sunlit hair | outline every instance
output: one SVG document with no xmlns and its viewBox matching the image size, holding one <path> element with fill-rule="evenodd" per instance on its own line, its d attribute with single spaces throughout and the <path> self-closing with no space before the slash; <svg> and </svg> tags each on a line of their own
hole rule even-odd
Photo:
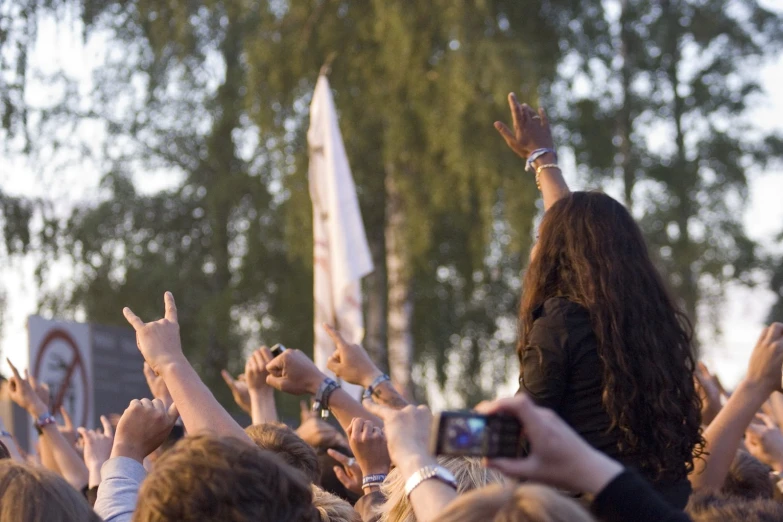
<svg viewBox="0 0 783 522">
<path fill-rule="evenodd" d="M 703 453 L 703 440 L 700 430 L 700 402 L 693 379 L 692 325 L 673 300 L 651 260 L 640 229 L 626 209 L 608 195 L 592 192 L 575 192 L 554 203 L 542 218 L 536 252 L 525 275 L 520 311 L 519 352 L 525 348 L 534 322 L 534 311 L 549 298 L 564 297 L 588 310 L 598 345 L 598 353 L 603 365 L 603 403 L 612 423 L 611 429 L 620 430 L 619 450 L 622 455 L 638 455 L 643 474 L 655 480 L 663 478 L 680 479 L 693 469 L 693 459 Z"/>
<path fill-rule="evenodd" d="M 463 457 L 437 457 L 438 463 L 454 474 L 458 485 L 459 494 L 492 484 L 505 484 L 506 478 L 501 473 L 483 466 L 480 459 Z M 404 488 L 407 477 L 402 476 L 398 468 L 394 468 L 388 475 L 381 487 L 381 491 L 387 500 L 379 509 L 380 522 L 417 522 L 412 508 L 406 496 Z"/>
<path fill-rule="evenodd" d="M 320 464 L 315 450 L 286 425 L 279 423 L 266 423 L 248 426 L 245 431 L 259 448 L 276 453 L 288 464 L 304 473 L 309 481 L 319 485 L 321 473 Z"/>
<path fill-rule="evenodd" d="M 44 522 L 100 522 L 100 519 L 86 502 L 85 498 L 62 478 L 47 470 L 33 467 L 6 459 L 0 462 L 0 520 L 5 521 Z"/>
<path fill-rule="evenodd" d="M 783 520 L 783 504 L 775 500 L 769 499 L 759 499 L 751 500 L 739 497 L 735 497 L 716 491 L 707 491 L 694 494 L 685 510 L 693 522 L 777 522 Z"/>
<path fill-rule="evenodd" d="M 317 486 L 312 485 L 313 497 L 313 503 L 320 517 L 320 522 L 361 522 L 361 518 L 357 511 L 346 501 L 324 490 Z"/>
<path fill-rule="evenodd" d="M 141 485 L 136 510 L 133 516 L 133 522 L 172 522 L 176 521 L 209 522 L 316 522 L 320 519 L 312 503 L 312 491 L 303 474 L 287 465 L 275 454 L 260 449 L 249 442 L 236 439 L 198 435 L 184 438 L 160 457 L 153 470 Z"/>
<path fill-rule="evenodd" d="M 520 486 L 512 486 L 492 485 L 478 489 L 460 496 L 447 507 L 438 517 L 439 522 L 594 522 L 594 518 L 579 504 L 573 499 L 567 497 L 548 487 L 535 484 L 525 484 Z"/>
<path fill-rule="evenodd" d="M 770 470 L 767 466 L 745 451 L 739 450 L 735 456 L 721 490 L 725 494 L 735 497 L 750 499 L 773 499 L 775 487 L 770 477 Z"/>
</svg>

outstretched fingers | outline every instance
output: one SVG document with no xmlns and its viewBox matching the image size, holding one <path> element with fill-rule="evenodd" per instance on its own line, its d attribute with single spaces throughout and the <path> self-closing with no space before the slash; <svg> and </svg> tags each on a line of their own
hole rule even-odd
<svg viewBox="0 0 783 522">
<path fill-rule="evenodd" d="M 145 325 L 143 321 L 135 314 L 131 310 L 128 306 L 123 309 L 123 314 L 126 319 L 133 328 L 137 332 L 142 329 Z"/>
<path fill-rule="evenodd" d="M 176 305 L 173 294 L 167 290 L 164 295 L 165 315 L 165 319 L 178 324 L 178 313 Z"/>
</svg>

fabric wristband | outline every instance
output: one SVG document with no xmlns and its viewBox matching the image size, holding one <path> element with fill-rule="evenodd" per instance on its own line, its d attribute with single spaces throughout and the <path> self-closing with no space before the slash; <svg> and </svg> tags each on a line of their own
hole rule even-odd
<svg viewBox="0 0 783 522">
<path fill-rule="evenodd" d="M 337 382 L 327 376 L 319 387 L 314 398 L 313 411 L 318 412 L 323 419 L 328 418 L 329 414 L 329 410 L 328 401 L 331 394 L 340 386 Z"/>
<path fill-rule="evenodd" d="M 42 430 L 46 426 L 52 424 L 56 424 L 56 420 L 54 416 L 50 413 L 46 412 L 36 419 L 34 423 L 37 429 Z"/>
<path fill-rule="evenodd" d="M 526 162 L 525 170 L 529 172 L 534 172 L 533 164 L 536 160 L 545 154 L 551 153 L 557 157 L 557 155 L 554 149 L 546 148 L 540 148 L 533 151 L 529 156 Z"/>
<path fill-rule="evenodd" d="M 383 374 L 374 379 L 374 380 L 363 393 L 362 398 L 364 400 L 370 399 L 375 393 L 376 389 L 381 383 L 386 382 L 392 380 L 387 374 Z"/>
<path fill-rule="evenodd" d="M 362 487 L 378 486 L 384 482 L 387 476 L 386 474 L 373 474 L 363 477 L 362 483 Z"/>
</svg>

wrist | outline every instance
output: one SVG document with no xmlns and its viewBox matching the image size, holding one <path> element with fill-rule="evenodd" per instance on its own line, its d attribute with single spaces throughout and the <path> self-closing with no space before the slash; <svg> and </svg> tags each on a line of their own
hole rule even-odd
<svg viewBox="0 0 783 522">
<path fill-rule="evenodd" d="M 372 475 L 387 475 L 390 471 L 390 465 L 378 464 L 368 465 L 366 468 L 360 464 L 360 467 L 362 471 L 362 475 L 366 477 Z"/>
<path fill-rule="evenodd" d="M 42 401 L 38 401 L 27 408 L 28 413 L 37 421 L 40 417 L 46 414 L 50 413 L 49 409 Z"/>
<path fill-rule="evenodd" d="M 548 152 L 536 158 L 532 163 L 534 169 L 542 165 L 549 164 L 557 163 L 557 158 L 556 153 Z"/>
<path fill-rule="evenodd" d="M 133 443 L 115 440 L 112 450 L 110 458 L 121 457 L 131 458 L 142 464 L 144 459 L 146 456 L 141 448 Z"/>
<path fill-rule="evenodd" d="M 623 466 L 618 462 L 593 449 L 587 458 L 578 460 L 582 465 L 580 470 L 573 474 L 575 490 L 595 495 L 602 491 L 618 476 L 624 471 Z"/>
<path fill-rule="evenodd" d="M 251 396 L 259 398 L 266 398 L 270 397 L 274 395 L 274 389 L 266 385 L 264 385 L 254 388 L 248 388 L 248 392 Z"/>
<path fill-rule="evenodd" d="M 327 377 L 326 375 L 319 371 L 319 372 L 313 374 L 309 380 L 306 386 L 306 390 L 308 394 L 314 395 L 318 392 L 319 388 L 323 382 Z"/>
<path fill-rule="evenodd" d="M 182 353 L 172 354 L 172 355 L 163 357 L 153 368 L 164 378 L 164 383 L 166 380 L 166 376 L 178 371 L 186 367 L 190 367 L 190 364 L 186 357 Z"/>
<path fill-rule="evenodd" d="M 376 368 L 370 372 L 365 373 L 359 385 L 366 389 L 370 387 L 375 380 L 383 376 L 385 374 Z"/>
<path fill-rule="evenodd" d="M 438 465 L 438 463 L 434 456 L 422 451 L 423 452 L 415 452 L 411 454 L 409 453 L 404 460 L 398 463 L 398 467 L 403 478 L 405 480 L 418 471 L 427 466 Z"/>
</svg>

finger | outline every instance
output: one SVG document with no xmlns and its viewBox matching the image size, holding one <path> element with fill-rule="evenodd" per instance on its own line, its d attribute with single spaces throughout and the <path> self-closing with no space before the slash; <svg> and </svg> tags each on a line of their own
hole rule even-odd
<svg viewBox="0 0 783 522">
<path fill-rule="evenodd" d="M 37 382 L 34 376 L 29 375 L 27 368 L 25 371 L 25 377 L 30 383 L 34 390 L 37 388 Z"/>
<path fill-rule="evenodd" d="M 343 468 L 338 466 L 334 466 L 334 472 L 339 481 L 348 489 L 351 490 L 354 485 L 352 480 L 348 476 L 345 472 Z"/>
<path fill-rule="evenodd" d="M 510 93 L 508 98 L 513 120 L 512 122 L 515 133 L 518 133 L 524 124 L 525 122 L 524 117 L 524 113 L 517 99 L 515 93 Z"/>
<path fill-rule="evenodd" d="M 83 439 L 84 439 L 85 443 L 89 441 L 88 432 L 84 427 L 80 427 L 76 430 Z"/>
<path fill-rule="evenodd" d="M 114 432 L 113 427 L 109 419 L 105 415 L 101 415 L 100 420 L 103 427 L 103 434 L 109 437 L 114 437 Z"/>
<path fill-rule="evenodd" d="M 266 377 L 266 381 L 267 385 L 271 386 L 271 387 L 284 392 L 284 385 L 286 381 L 285 377 L 275 375 L 270 372 Z"/>
<path fill-rule="evenodd" d="M 380 418 L 384 421 L 386 421 L 393 416 L 397 411 L 384 405 L 380 405 L 376 403 L 371 399 L 362 400 L 362 404 L 365 409 L 372 414 Z"/>
<path fill-rule="evenodd" d="M 345 431 L 347 436 L 350 438 L 355 426 L 359 419 L 358 417 L 354 417 L 349 425 L 346 429 Z"/>
<path fill-rule="evenodd" d="M 762 425 L 755 423 L 750 423 L 746 429 L 746 435 L 753 437 L 761 437 L 763 433 L 764 429 Z"/>
<path fill-rule="evenodd" d="M 172 403 L 169 407 L 167 413 L 167 414 L 169 418 L 172 422 L 176 422 L 179 417 L 179 414 L 178 409 L 175 403 Z"/>
<path fill-rule="evenodd" d="M 343 345 L 347 344 L 342 335 L 331 326 L 325 323 L 324 322 L 323 326 L 325 330 L 330 337 L 333 341 L 338 349 Z"/>
<path fill-rule="evenodd" d="M 22 379 L 16 367 L 11 363 L 10 359 L 7 358 L 6 360 L 12 371 L 12 372 L 17 379 L 21 381 Z"/>
<path fill-rule="evenodd" d="M 168 320 L 174 323 L 178 323 L 178 313 L 176 305 L 173 294 L 167 290 L 164 295 L 165 316 L 164 317 Z"/>
<path fill-rule="evenodd" d="M 327 452 L 332 458 L 340 463 L 344 466 L 348 466 L 350 459 L 351 458 L 333 449 L 328 449 Z"/>
<path fill-rule="evenodd" d="M 255 351 L 252 355 L 254 362 L 258 372 L 265 370 L 266 365 L 266 361 L 264 359 L 261 354 L 261 349 Z"/>
<path fill-rule="evenodd" d="M 151 400 L 147 398 L 143 398 L 139 400 L 142 406 L 146 408 L 150 408 L 154 407 Z"/>
<path fill-rule="evenodd" d="M 777 429 L 778 429 L 778 425 L 774 422 L 770 416 L 764 413 L 760 413 L 756 415 L 763 423 L 765 425 L 770 428 Z"/>
<path fill-rule="evenodd" d="M 258 368 L 256 362 L 254 358 L 251 353 L 251 355 L 246 362 L 246 374 L 249 373 L 258 373 Z"/>
<path fill-rule="evenodd" d="M 235 385 L 233 377 L 231 376 L 227 370 L 223 369 L 222 371 L 221 369 L 221 375 L 224 380 L 228 386 L 232 391 L 236 391 L 236 385 Z"/>
<path fill-rule="evenodd" d="M 282 375 L 285 364 L 285 355 L 289 352 L 284 352 L 284 353 L 270 361 L 269 363 L 265 365 L 268 372 L 277 376 Z"/>
<path fill-rule="evenodd" d="M 68 411 L 67 410 L 64 406 L 60 406 L 60 413 L 63 418 L 64 426 L 68 429 L 72 429 L 73 427 L 73 423 Z"/>
<path fill-rule="evenodd" d="M 154 371 L 149 364 L 145 361 L 144 363 L 143 370 L 145 377 L 148 381 L 148 383 L 154 380 L 157 376 Z"/>
<path fill-rule="evenodd" d="M 372 424 L 368 421 L 362 422 L 360 435 L 361 436 L 361 440 L 367 440 L 372 429 Z"/>
<path fill-rule="evenodd" d="M 486 463 L 487 467 L 495 469 L 507 475 L 521 479 L 535 479 L 536 461 L 532 459 L 518 459 L 498 458 L 496 459 L 488 459 Z"/>
<path fill-rule="evenodd" d="M 544 127 L 548 127 L 549 125 L 549 121 L 545 111 L 543 107 L 540 107 L 538 111 L 538 115 L 540 116 L 541 120 L 541 126 Z"/>
<path fill-rule="evenodd" d="M 262 346 L 258 351 L 259 354 L 264 363 L 264 368 L 272 359 L 273 361 L 274 357 L 269 348 L 265 346 Z"/>
<path fill-rule="evenodd" d="M 123 310 L 123 314 L 126 319 L 133 328 L 137 332 L 144 327 L 144 322 L 137 316 L 132 312 L 130 308 L 126 307 Z"/>
<path fill-rule="evenodd" d="M 516 139 L 513 133 L 507 126 L 507 125 L 499 121 L 494 122 L 494 126 L 505 140 L 508 144 L 512 142 Z"/>
</svg>

